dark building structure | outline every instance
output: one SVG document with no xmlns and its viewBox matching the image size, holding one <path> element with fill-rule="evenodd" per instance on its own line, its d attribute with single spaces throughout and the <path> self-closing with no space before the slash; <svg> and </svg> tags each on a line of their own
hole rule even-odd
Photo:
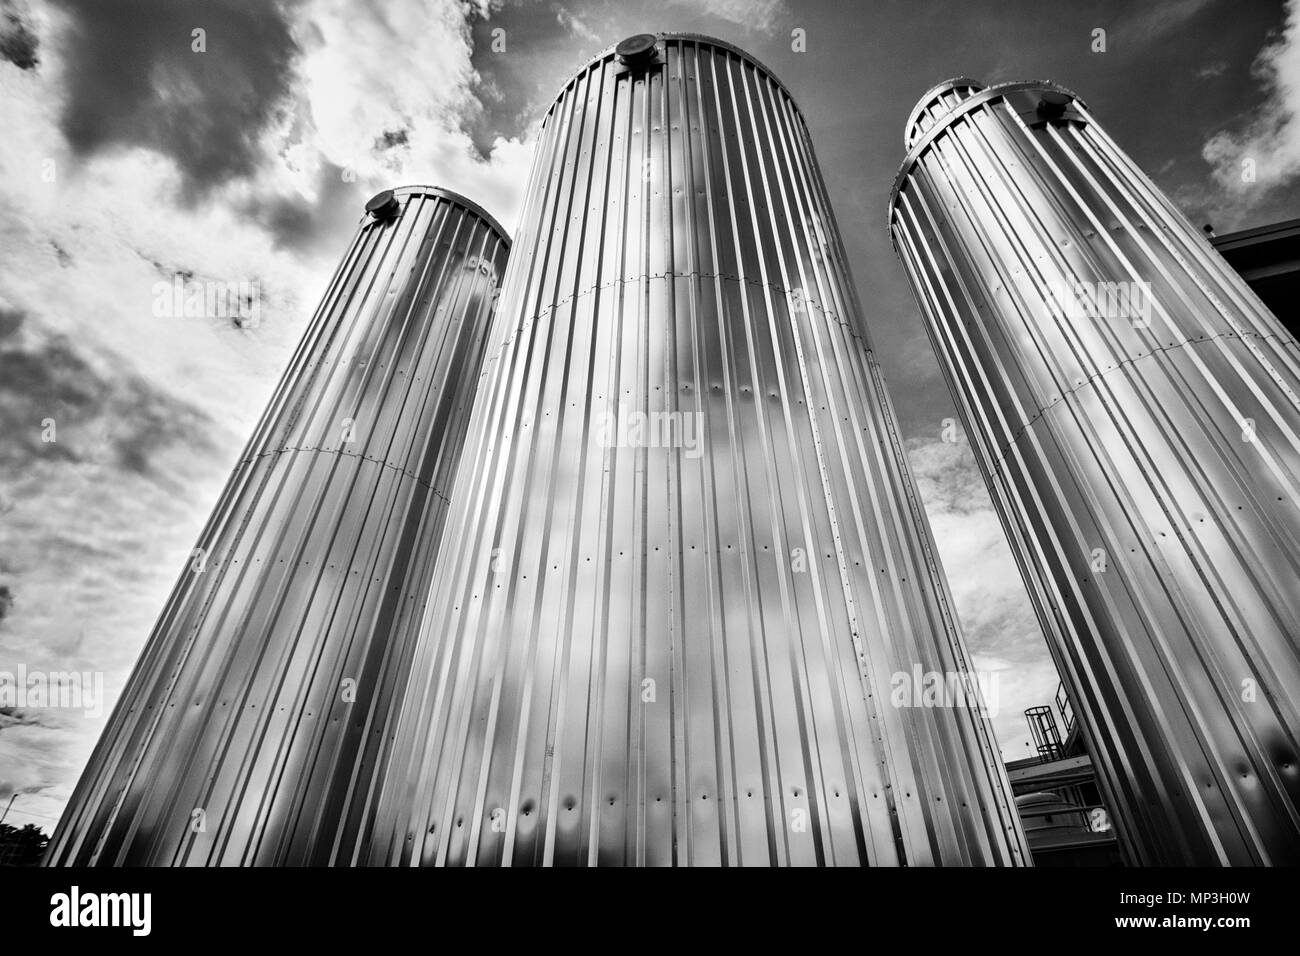
<svg viewBox="0 0 1300 956">
<path fill-rule="evenodd" d="M 1111 814 L 1097 783 L 1095 767 L 1063 686 L 1059 687 L 1054 704 L 1030 708 L 1026 713 L 1035 747 L 1035 755 L 1007 763 L 1007 770 L 1035 866 L 1055 867 L 1108 866 L 1123 865 Z"/>
<path fill-rule="evenodd" d="M 1300 219 L 1292 219 L 1210 238 L 1211 244 L 1241 276 L 1294 338 L 1300 335 Z"/>
</svg>

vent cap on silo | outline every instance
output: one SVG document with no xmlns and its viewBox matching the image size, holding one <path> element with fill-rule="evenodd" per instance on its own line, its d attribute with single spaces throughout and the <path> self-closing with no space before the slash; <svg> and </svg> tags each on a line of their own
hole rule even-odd
<svg viewBox="0 0 1300 956">
<path fill-rule="evenodd" d="M 910 150 L 921 137 L 948 113 L 963 101 L 982 91 L 985 87 L 979 82 L 968 77 L 955 77 L 943 81 L 930 89 L 922 96 L 913 109 L 907 121 L 905 139 L 906 148 Z"/>
<path fill-rule="evenodd" d="M 374 220 L 382 222 L 395 216 L 400 209 L 400 202 L 392 189 L 386 189 L 377 194 L 366 203 L 365 210 Z"/>
<path fill-rule="evenodd" d="M 658 37 L 654 34 L 643 33 L 630 36 L 618 43 L 615 49 L 615 53 L 621 63 L 631 69 L 637 69 L 647 66 L 655 60 Z"/>
</svg>

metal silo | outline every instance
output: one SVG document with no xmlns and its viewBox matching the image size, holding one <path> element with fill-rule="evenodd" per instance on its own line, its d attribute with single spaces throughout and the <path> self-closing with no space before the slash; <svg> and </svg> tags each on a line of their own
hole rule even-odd
<svg viewBox="0 0 1300 956">
<path fill-rule="evenodd" d="M 903 453 L 803 118 L 782 84 L 745 52 L 705 36 L 641 35 L 599 55 L 569 81 L 545 116 L 447 528 L 460 550 L 439 566 L 382 797 L 370 862 L 380 864 L 1021 864 L 1025 844 Z M 908 682 L 935 674 L 969 693 L 907 698 Z"/>
<path fill-rule="evenodd" d="M 501 227 L 479 207 L 441 188 L 410 187 L 375 197 L 152 634 L 52 839 L 48 863 L 77 865 L 349 864 L 368 826 L 429 582 L 479 373 L 496 286 L 505 264 L 509 243 Z"/>
<path fill-rule="evenodd" d="M 1300 359 L 1296 341 L 1069 91 L 1048 82 L 1012 83 L 988 89 L 963 79 L 939 85 L 917 107 L 907 133 L 908 152 L 891 200 L 891 233 L 1087 738 L 1129 856 L 1141 864 L 1294 864 L 1300 861 L 1300 754 Z"/>
</svg>

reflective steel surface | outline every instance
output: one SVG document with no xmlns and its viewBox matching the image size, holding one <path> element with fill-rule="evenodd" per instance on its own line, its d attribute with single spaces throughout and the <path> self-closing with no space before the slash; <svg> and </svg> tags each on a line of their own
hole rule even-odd
<svg viewBox="0 0 1300 956">
<path fill-rule="evenodd" d="M 367 832 L 429 581 L 481 363 L 494 290 L 505 265 L 509 240 L 478 207 L 440 188 L 397 189 L 397 215 L 365 219 L 173 592 L 52 839 L 47 863 L 72 865 L 326 864 L 354 862 L 360 836 Z"/>
<path fill-rule="evenodd" d="M 1202 236 L 1102 130 L 1080 99 L 1050 83 L 1009 84 L 985 90 L 966 81 L 953 88 L 945 110 L 908 125 L 909 152 L 891 202 L 891 233 L 1088 741 L 1131 859 L 1142 864 L 1294 864 L 1300 862 L 1300 766 L 1300 352 L 1295 341 Z"/>
<path fill-rule="evenodd" d="M 435 576 L 368 860 L 375 864 L 1024 864 L 1026 847 L 989 725 L 974 700 L 895 706 L 890 694 L 899 674 L 968 676 L 968 659 L 901 445 L 803 118 L 781 84 L 744 52 L 705 37 L 658 35 L 605 52 L 569 81 L 545 118 L 448 519 L 448 541 Z"/>
</svg>

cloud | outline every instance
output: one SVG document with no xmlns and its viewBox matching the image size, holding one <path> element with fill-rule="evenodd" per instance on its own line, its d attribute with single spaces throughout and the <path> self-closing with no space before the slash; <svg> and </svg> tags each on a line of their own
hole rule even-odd
<svg viewBox="0 0 1300 956">
<path fill-rule="evenodd" d="M 580 19 L 560 3 L 553 3 L 552 8 L 556 15 L 557 21 L 567 30 L 574 35 L 593 43 L 601 43 L 601 37 L 592 30 Z"/>
<path fill-rule="evenodd" d="M 791 14 L 785 0 L 667 0 L 668 6 L 688 6 L 694 11 L 760 32 L 769 33 L 775 32 L 776 22 L 779 18 L 789 19 Z"/>
<path fill-rule="evenodd" d="M 60 127 L 74 152 L 84 157 L 112 147 L 147 147 L 175 159 L 188 189 L 200 192 L 236 177 L 251 174 L 263 160 L 261 135 L 287 105 L 297 47 L 290 28 L 286 6 L 273 2 L 252 6 L 237 0 L 208 0 L 200 6 L 168 0 L 56 0 L 69 16 L 60 37 L 63 63 L 76 65 L 65 71 L 65 99 Z M 201 51 L 193 32 L 203 30 Z"/>
<path fill-rule="evenodd" d="M 997 675 L 997 699 L 989 702 L 994 728 L 1005 760 L 1028 756 L 1026 745 L 1029 735 L 1023 709 L 1052 700 L 1059 680 L 1015 561 L 1000 530 L 1000 523 L 965 437 L 953 442 L 913 438 L 906 443 L 907 454 L 923 501 L 976 669 Z"/>
<path fill-rule="evenodd" d="M 82 0 L 32 1 L 31 31 L 42 40 L 39 68 L 0 64 L 0 95 L 6 126 L 0 137 L 0 467 L 0 659 L 6 667 L 102 673 L 109 706 L 122 687 L 246 439 L 300 337 L 370 194 L 408 182 L 443 185 L 467 194 L 510 223 L 517 212 L 531 155 L 524 141 L 498 138 L 480 152 L 462 130 L 480 106 L 461 4 L 441 2 L 298 0 L 260 9 L 255 23 L 234 0 L 197 5 L 126 0 L 111 5 Z M 30 708 L 0 716 L 0 789 L 29 793 L 16 807 L 48 827 L 70 793 L 107 717 Z M 246 328 L 219 315 L 160 317 L 153 308 L 155 285 L 179 275 L 201 282 L 257 284 L 262 321 Z M 207 54 L 190 53 L 191 27 L 207 28 Z M 43 441 L 44 419 L 53 419 L 55 441 Z"/>
<path fill-rule="evenodd" d="M 0 657 L 6 671 L 21 665 L 35 672 L 91 671 L 102 675 L 106 689 L 117 694 L 197 529 L 204 507 L 214 499 L 238 438 L 233 431 L 184 399 L 123 367 L 117 356 L 86 347 L 51 329 L 44 315 L 5 306 L 0 353 L 0 483 L 3 494 L 2 534 L 5 563 L 0 572 Z M 43 796 L 23 803 L 46 826 L 56 816 L 106 717 L 49 707 L 6 711 L 0 720 L 0 786 Z M 99 319 L 112 321 L 110 310 L 102 310 Z M 12 596 L 21 587 L 22 603 Z"/>
<path fill-rule="evenodd" d="M 1263 93 L 1261 105 L 1242 131 L 1219 131 L 1205 143 L 1201 155 L 1211 166 L 1214 180 L 1234 204 L 1255 207 L 1263 203 L 1274 190 L 1290 183 L 1300 175 L 1300 0 L 1288 0 L 1284 25 L 1279 35 L 1260 51 L 1251 69 Z"/>
<path fill-rule="evenodd" d="M 394 0 L 357 4 L 351 0 L 318 0 L 302 8 L 297 29 L 302 38 L 301 95 L 314 130 L 312 142 L 321 163 L 329 163 L 377 189 L 395 185 L 427 183 L 441 185 L 472 197 L 508 225 L 516 219 L 532 153 L 519 139 L 494 138 L 481 152 L 467 131 L 484 109 L 477 96 L 479 78 L 471 63 L 471 32 L 464 7 L 452 1 Z"/>
<path fill-rule="evenodd" d="M 208 437 L 213 428 L 208 414 L 189 402 L 178 400 L 131 373 L 104 378 L 63 336 L 54 334 L 42 343 L 28 348 L 6 347 L 0 350 L 0 431 L 8 439 L 0 451 L 0 463 L 18 471 L 40 460 L 63 460 L 74 464 L 107 462 L 142 475 L 162 478 L 155 466 L 155 457 L 182 442 L 191 454 L 206 456 L 215 449 Z"/>
<path fill-rule="evenodd" d="M 22 70 L 31 70 L 39 65 L 39 40 L 33 29 L 31 14 L 26 5 L 20 0 L 0 0 L 0 60 L 6 60 Z"/>
<path fill-rule="evenodd" d="M 1216 0 L 1157 0 L 1137 6 L 1133 13 L 1123 22 L 1121 28 L 1116 32 L 1122 36 L 1132 36 L 1140 42 L 1147 43 L 1165 38 L 1169 34 L 1184 27 L 1203 10 L 1213 4 Z"/>
</svg>

